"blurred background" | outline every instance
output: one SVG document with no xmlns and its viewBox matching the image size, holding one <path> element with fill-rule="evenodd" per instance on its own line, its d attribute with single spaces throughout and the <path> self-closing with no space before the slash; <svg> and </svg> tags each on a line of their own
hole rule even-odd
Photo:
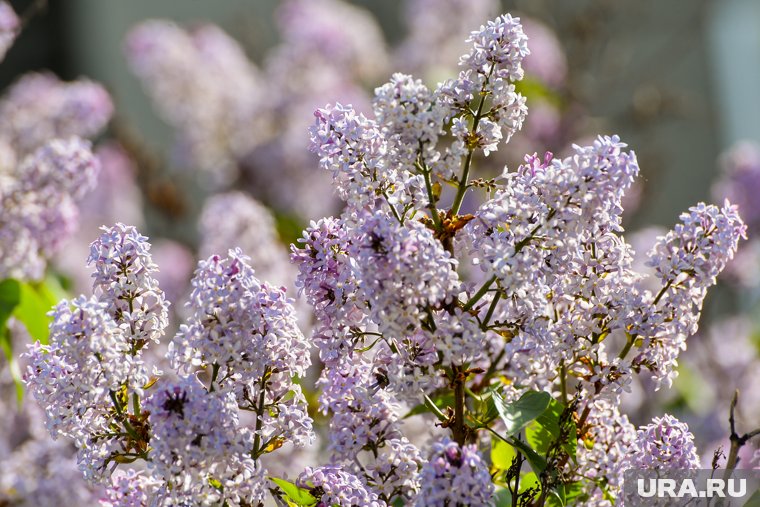
<svg viewBox="0 0 760 507">
<path fill-rule="evenodd" d="M 517 0 L 500 2 L 503 10 L 528 16 L 545 24 L 558 37 L 567 59 L 567 83 L 562 95 L 582 107 L 586 117 L 579 134 L 619 133 L 638 153 L 644 177 L 643 205 L 631 223 L 671 225 L 678 213 L 696 201 L 708 199 L 719 153 L 743 139 L 760 139 L 760 2 L 753 0 L 626 1 L 600 0 Z M 83 74 L 106 85 L 115 100 L 118 121 L 139 132 L 155 151 L 171 144 L 172 131 L 153 111 L 149 99 L 128 67 L 122 50 L 124 37 L 130 28 L 146 18 L 163 18 L 185 23 L 214 22 L 239 41 L 252 61 L 262 65 L 268 52 L 280 42 L 275 19 L 276 0 L 227 0 L 223 2 L 178 2 L 171 0 L 66 0 L 50 0 L 44 12 L 31 21 L 0 68 L 0 84 L 6 86 L 22 71 L 48 69 L 69 80 Z M 404 19 L 404 2 L 399 0 L 369 1 L 351 2 L 369 10 L 381 28 L 389 48 L 400 45 L 408 34 Z M 17 12 L 25 11 L 35 1 L 14 1 Z M 386 70 L 366 87 L 382 84 L 391 71 Z"/>
<path fill-rule="evenodd" d="M 760 425 L 760 336 L 756 309 L 760 293 L 760 243 L 753 238 L 760 227 L 760 93 L 760 0 L 477 0 L 290 1 L 258 0 L 193 1 L 161 0 L 20 0 L 10 2 L 24 20 L 24 29 L 0 66 L 0 90 L 10 89 L 25 72 L 47 71 L 66 81 L 86 77 L 106 86 L 116 110 L 99 144 L 106 147 L 106 175 L 83 210 L 81 230 L 53 262 L 73 292 L 88 291 L 84 259 L 101 223 L 118 220 L 135 224 L 154 240 L 154 252 L 166 278 L 160 281 L 180 310 L 195 259 L 238 242 L 255 259 L 258 275 L 295 288 L 286 250 L 309 220 L 340 211 L 327 175 L 318 172 L 315 157 L 306 150 L 312 110 L 329 102 L 350 102 L 368 113 L 372 92 L 396 71 L 411 72 L 431 86 L 453 76 L 468 33 L 501 11 L 523 17 L 532 54 L 526 62 L 526 79 L 518 86 L 528 101 L 529 114 L 522 133 L 479 164 L 481 177 L 496 177 L 505 165 L 514 170 L 527 152 L 550 150 L 562 156 L 573 142 L 588 142 L 598 134 L 618 134 L 637 154 L 643 175 L 626 202 L 626 239 L 644 254 L 657 236 L 673 226 L 681 212 L 700 201 L 719 202 L 730 196 L 748 223 L 750 238 L 716 289 L 707 298 L 699 336 L 691 337 L 673 390 L 654 394 L 644 378 L 625 399 L 631 420 L 638 425 L 667 410 L 690 424 L 708 464 L 715 446 L 726 443 L 728 403 L 735 387 L 742 390 L 738 420 L 746 432 Z M 203 28 L 215 24 L 224 32 Z"/>
</svg>

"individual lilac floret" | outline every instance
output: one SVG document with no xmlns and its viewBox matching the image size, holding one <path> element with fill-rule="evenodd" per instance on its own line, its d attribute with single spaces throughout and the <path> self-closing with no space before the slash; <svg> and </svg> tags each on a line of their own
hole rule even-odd
<svg viewBox="0 0 760 507">
<path fill-rule="evenodd" d="M 93 290 L 99 299 L 107 304 L 108 312 L 119 325 L 129 340 L 134 355 L 150 341 L 158 343 L 168 323 L 168 304 L 155 278 L 158 268 L 153 262 L 150 253 L 150 243 L 133 227 L 119 223 L 111 227 L 103 227 L 103 232 L 99 238 L 91 244 L 87 263 L 94 268 L 93 279 Z"/>
<path fill-rule="evenodd" d="M 655 417 L 650 424 L 642 427 L 638 430 L 636 438 L 628 452 L 624 468 L 649 469 L 700 469 L 700 460 L 694 444 L 694 437 L 687 425 L 669 414 L 662 417 Z"/>
<path fill-rule="evenodd" d="M 61 81 L 52 74 L 32 73 L 22 77 L 12 85 L 0 101 L 0 116 L 3 120 L 0 124 L 0 138 L 5 138 L 10 142 L 19 155 L 26 155 L 52 138 L 67 138 L 73 136 L 88 138 L 97 134 L 105 127 L 113 112 L 113 104 L 108 93 L 102 85 L 85 79 L 69 82 Z"/>
<path fill-rule="evenodd" d="M 415 503 L 416 507 L 444 507 L 452 505 L 465 505 L 473 507 L 485 507 L 491 505 L 491 499 L 494 489 L 488 467 L 474 445 L 466 445 L 461 447 L 455 442 L 446 437 L 432 445 L 429 461 L 423 466 L 420 476 L 422 488 Z"/>
<path fill-rule="evenodd" d="M 259 419 L 258 429 L 263 442 L 291 440 L 300 446 L 310 443 L 313 437 L 305 400 L 298 385 L 293 382 L 294 377 L 303 377 L 310 363 L 309 345 L 297 325 L 295 311 L 284 291 L 259 282 L 246 258 L 239 249 L 229 251 L 227 259 L 216 256 L 200 261 L 192 282 L 193 289 L 188 306 L 192 313 L 187 324 L 182 326 L 170 345 L 168 355 L 175 369 L 188 375 L 201 366 L 212 373 L 212 386 L 235 394 L 242 409 L 256 412 Z M 279 417 L 271 411 L 276 409 Z"/>
<path fill-rule="evenodd" d="M 213 196 L 206 201 L 199 222 L 201 241 L 199 253 L 203 259 L 219 252 L 226 252 L 231 249 L 239 248 L 251 259 L 251 263 L 259 277 L 279 286 L 290 286 L 294 277 L 293 269 L 288 260 L 288 254 L 278 235 L 274 218 L 271 211 L 248 195 L 241 192 L 229 192 Z"/>
<path fill-rule="evenodd" d="M 202 504 L 225 503 L 229 505 L 257 505 L 264 497 L 264 472 L 248 454 L 252 446 L 253 434 L 238 426 L 238 408 L 234 395 L 218 391 L 209 393 L 193 375 L 173 384 L 163 385 L 145 403 L 151 430 L 149 466 L 154 476 L 162 478 L 167 484 L 159 491 L 160 505 Z M 223 487 L 214 487 L 215 482 Z"/>
<path fill-rule="evenodd" d="M 7 1 L 0 1 L 0 62 L 2 61 L 15 40 L 20 26 L 20 21 L 18 17 L 11 6 Z"/>
<path fill-rule="evenodd" d="M 338 466 L 324 466 L 317 468 L 307 467 L 299 476 L 296 483 L 300 487 L 308 489 L 311 495 L 317 499 L 317 507 L 326 507 L 330 506 L 349 507 L 361 506 L 366 507 L 384 507 L 386 504 L 380 500 L 376 494 L 368 489 L 355 475 L 344 471 Z"/>
</svg>

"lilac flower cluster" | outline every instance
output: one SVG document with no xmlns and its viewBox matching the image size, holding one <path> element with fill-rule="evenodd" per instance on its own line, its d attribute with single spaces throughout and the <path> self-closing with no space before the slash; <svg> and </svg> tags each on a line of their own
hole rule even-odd
<svg viewBox="0 0 760 507">
<path fill-rule="evenodd" d="M 82 138 L 94 136 L 105 126 L 113 111 L 110 97 L 102 86 L 87 80 L 65 83 L 48 74 L 29 74 L 19 79 L 0 99 L 0 115 L 4 119 L 0 125 L 0 201 L 4 212 L 0 219 L 0 278 L 40 279 L 44 274 L 46 259 L 55 254 L 78 227 L 78 203 L 96 184 L 99 167 L 98 159 L 93 155 L 90 143 Z"/>
<path fill-rule="evenodd" d="M 649 469 L 653 468 L 678 469 L 695 469 L 700 468 L 700 461 L 693 442 L 694 438 L 686 424 L 682 423 L 672 416 L 667 414 L 656 418 L 650 424 L 639 429 L 636 438 L 628 452 L 623 468 L 634 468 Z"/>
<path fill-rule="evenodd" d="M 316 439 L 307 398 L 299 385 L 311 364 L 311 343 L 299 329 L 295 307 L 285 288 L 262 282 L 254 271 L 287 286 L 292 267 L 283 265 L 274 219 L 264 206 L 240 192 L 219 194 L 208 202 L 201 218 L 202 257 L 192 278 L 186 318 L 167 345 L 168 374 L 159 371 L 145 352 L 160 343 L 168 325 L 168 307 L 146 237 L 122 223 L 109 228 L 91 245 L 88 263 L 93 269 L 93 296 L 62 301 L 53 311 L 49 345 L 34 344 L 27 355 L 26 383 L 44 411 L 49 434 L 73 439 L 85 478 L 106 489 L 102 503 L 109 506 L 229 505 L 261 507 L 268 499 L 308 493 L 319 506 L 492 506 L 496 483 L 507 489 L 517 484 L 523 459 L 552 468 L 535 476 L 544 498 L 555 481 L 578 482 L 589 505 L 610 506 L 621 490 L 623 470 L 630 467 L 693 468 L 700 463 L 688 427 L 667 415 L 636 431 L 621 410 L 621 396 L 636 375 L 648 371 L 657 387 L 671 382 L 688 337 L 695 333 L 705 294 L 734 255 L 747 230 L 735 206 L 698 204 L 681 215 L 679 224 L 655 241 L 643 273 L 622 233 L 623 198 L 640 172 L 636 157 L 617 136 L 600 136 L 587 146 L 574 145 L 568 156 L 529 154 L 517 169 L 488 180 L 473 177 L 473 168 L 519 132 L 527 115 L 526 99 L 516 90 L 529 49 L 520 19 L 503 14 L 469 34 L 456 77 L 431 88 L 411 75 L 394 73 L 369 102 L 359 95 L 355 107 L 340 102 L 315 110 L 310 147 L 344 207 L 340 214 L 311 223 L 290 257 L 298 272 L 295 285 L 314 311 L 312 338 L 324 365 L 317 382 L 319 411 L 329 419 L 324 466 L 306 468 L 289 488 L 269 476 L 267 456 L 284 446 L 307 447 Z M 126 46 L 133 66 L 168 120 L 178 129 L 182 165 L 205 169 L 228 183 L 240 169 L 284 153 L 271 119 L 297 115 L 304 104 L 337 86 L 333 66 L 349 67 L 351 75 L 370 80 L 375 71 L 370 57 L 382 44 L 360 11 L 333 0 L 291 0 L 282 7 L 285 43 L 259 73 L 232 39 L 210 25 L 189 31 L 167 22 L 148 22 L 132 32 Z M 78 139 L 45 143 L 24 130 L 29 88 L 49 86 L 39 75 L 1 106 L 16 126 L 0 136 L 13 150 L 0 151 L 0 163 L 15 167 L 15 156 L 24 156 L 22 176 L 0 179 L 0 199 L 32 210 L 34 192 L 68 192 L 72 203 L 92 184 L 94 161 Z M 43 122 L 51 134 L 92 135 L 111 112 L 90 88 L 83 100 L 50 100 L 51 118 L 75 119 Z M 0 237 L 23 223 L 34 248 L 43 253 L 56 249 L 72 205 L 62 211 L 43 210 L 37 219 L 0 222 Z M 289 79 L 312 49 L 329 85 L 285 103 L 269 87 L 304 86 Z M 484 454 L 488 438 L 499 438 L 523 455 L 505 470 L 492 467 Z M 508 413 L 527 395 L 552 403 L 519 429 Z M 418 414 L 445 434 L 423 443 L 412 437 L 403 420 Z M 525 453 L 525 446 L 541 447 L 527 432 L 544 431 L 554 439 L 546 449 Z M 350 29 L 336 31 L 329 10 L 340 12 Z M 78 114 L 85 103 L 102 113 Z M 262 129 L 261 140 L 240 134 Z M 475 2 L 475 9 L 489 10 L 491 2 Z M 320 69 L 303 67 L 308 78 Z"/>
<path fill-rule="evenodd" d="M 87 192 L 93 188 L 99 167 L 88 142 L 75 137 L 50 141 L 22 159 L 18 164 L 12 163 L 0 177 L 0 204 L 4 210 L 0 222 L 0 279 L 15 277 L 23 279 L 39 279 L 44 275 L 45 259 L 57 252 L 76 227 L 78 215 L 77 202 Z"/>
<path fill-rule="evenodd" d="M 181 373 L 189 374 L 199 367 L 212 372 L 211 385 L 216 389 L 233 392 L 241 409 L 257 412 L 256 437 L 262 441 L 256 452 L 275 442 L 292 441 L 302 446 L 312 442 L 311 420 L 306 411 L 306 403 L 299 386 L 293 383 L 293 377 L 303 377 L 310 363 L 307 344 L 297 324 L 294 310 L 284 291 L 259 282 L 241 250 L 230 250 L 226 260 L 216 256 L 200 261 L 192 282 L 193 289 L 188 306 L 193 313 L 169 345 L 168 356 L 174 368 Z"/>
<path fill-rule="evenodd" d="M 369 507 L 379 507 L 384 505 L 372 491 L 368 491 L 359 479 L 355 476 L 342 470 L 338 467 L 330 466 L 326 466 L 315 469 L 308 467 L 302 472 L 296 484 L 307 489 L 318 501 L 318 505 L 346 507 L 351 507 L 359 505 Z"/>
<path fill-rule="evenodd" d="M 168 356 L 176 381 L 149 365 L 145 352 L 153 343 L 159 343 L 167 326 L 167 303 L 156 281 L 157 266 L 152 262 L 148 240 L 133 227 L 118 224 L 105 230 L 91 246 L 89 261 L 93 268 L 93 297 L 61 302 L 52 314 L 50 345 L 33 344 L 28 355 L 27 384 L 45 412 L 49 434 L 73 439 L 77 448 L 79 465 L 89 482 L 107 486 L 105 505 L 262 505 L 266 491 L 266 473 L 260 458 L 288 442 L 301 446 L 312 443 L 313 434 L 304 396 L 294 380 L 304 375 L 310 363 L 308 345 L 296 323 L 295 310 L 283 290 L 259 282 L 240 250 L 230 250 L 228 259 L 214 255 L 200 262 L 192 282 L 189 317 L 169 345 Z M 147 464 L 143 474 L 131 467 L 110 478 L 119 465 L 140 460 Z"/>
<path fill-rule="evenodd" d="M 450 505 L 486 506 L 491 504 L 490 500 L 494 488 L 487 465 L 474 446 L 460 446 L 455 442 L 446 438 L 441 441 L 435 442 L 432 446 L 429 460 L 422 469 L 420 475 L 423 486 L 415 504 L 419 507 L 442 507 Z"/>
<path fill-rule="evenodd" d="M 326 367 L 320 381 L 322 410 L 331 413 L 330 437 L 331 465 L 340 465 L 389 502 L 400 492 L 374 482 L 367 470 L 384 459 L 382 449 L 406 444 L 396 425 L 399 401 L 430 406 L 431 399 L 448 392 L 455 400 L 434 413 L 454 438 L 437 445 L 430 461 L 414 459 L 423 468 L 402 496 L 420 503 L 486 505 L 490 500 L 492 482 L 476 448 L 466 447 L 471 438 L 467 412 L 484 388 L 498 389 L 506 400 L 515 400 L 528 390 L 543 390 L 567 401 L 570 386 L 579 386 L 581 399 L 576 417 L 578 436 L 596 434 L 598 439 L 570 469 L 587 477 L 603 477 L 610 488 L 602 493 L 590 486 L 587 493 L 601 505 L 620 488 L 620 463 L 635 441 L 633 428 L 619 412 L 620 398 L 636 374 L 649 369 L 658 384 L 670 382 L 686 338 L 694 333 L 706 291 L 733 256 L 746 229 L 734 206 L 697 205 L 681 216 L 681 224 L 659 239 L 649 255 L 652 276 L 635 271 L 633 252 L 622 236 L 622 199 L 640 171 L 635 156 L 617 136 L 600 136 L 589 146 L 574 146 L 569 157 L 529 155 L 515 173 L 506 171 L 488 186 L 490 197 L 472 214 L 460 213 L 467 192 L 481 183 L 469 180 L 475 153 L 492 153 L 522 126 L 526 104 L 513 85 L 523 75 L 522 60 L 529 54 L 519 20 L 506 14 L 483 26 L 469 37 L 470 50 L 460 59 L 460 74 L 432 91 L 411 76 L 396 74 L 375 92 L 374 119 L 340 103 L 317 110 L 310 136 L 322 168 L 332 174 L 337 194 L 348 205 L 341 216 L 310 224 L 292 258 L 299 268 L 297 285 L 316 313 L 314 338 Z M 449 483 L 467 482 L 468 488 L 449 488 L 430 479 L 434 474 L 450 474 Z M 471 469 L 453 468 L 444 448 L 457 456 L 467 455 Z M 483 496 L 461 500 L 448 498 L 472 489 Z M 454 187 L 453 195 L 446 196 L 442 182 Z M 468 274 L 467 263 L 481 269 Z"/>
</svg>

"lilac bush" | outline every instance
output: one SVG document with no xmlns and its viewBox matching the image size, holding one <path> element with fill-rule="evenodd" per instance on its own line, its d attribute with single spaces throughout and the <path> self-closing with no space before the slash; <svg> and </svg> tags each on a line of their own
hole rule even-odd
<svg viewBox="0 0 760 507">
<path fill-rule="evenodd" d="M 271 504 L 309 507 L 551 505 L 619 505 L 624 471 L 630 468 L 694 469 L 702 463 L 688 425 L 669 414 L 637 429 L 625 413 L 624 396 L 642 378 L 655 390 L 669 390 L 678 374 L 679 357 L 696 332 L 706 294 L 732 259 L 748 229 L 734 204 L 697 204 L 683 213 L 672 230 L 656 236 L 642 264 L 623 234 L 623 202 L 640 172 L 635 153 L 616 135 L 602 135 L 560 157 L 551 152 L 527 154 L 518 168 L 487 175 L 475 172 L 517 135 L 527 120 L 528 102 L 519 88 L 531 50 L 520 19 L 505 13 L 472 32 L 462 47 L 458 73 L 433 87 L 409 74 L 395 73 L 364 103 L 335 102 L 315 110 L 308 138 L 322 176 L 342 204 L 337 208 L 323 195 L 317 209 L 341 212 L 310 222 L 286 263 L 272 212 L 243 192 L 220 193 L 206 202 L 200 219 L 201 253 L 176 330 L 169 325 L 169 307 L 147 237 L 130 225 L 105 226 L 90 248 L 92 295 L 63 299 L 50 312 L 49 336 L 28 347 L 24 379 L 63 455 L 75 448 L 77 465 L 86 482 L 79 497 L 113 507 L 196 505 L 258 507 Z M 328 11 L 344 7 L 332 0 L 286 2 L 282 30 L 289 44 L 278 49 L 262 74 L 229 36 L 209 25 L 190 30 L 153 20 L 132 31 L 126 45 L 130 61 L 166 118 L 179 130 L 178 154 L 225 185 L 266 152 L 264 141 L 246 136 L 278 113 L 288 118 L 321 93 L 293 92 L 295 106 L 268 99 L 270 91 L 302 61 L 349 68 L 362 79 L 385 67 L 383 43 L 358 9 L 339 11 L 357 30 L 336 35 Z M 14 170 L 0 180 L 4 208 L 18 214 L 0 217 L 1 278 L 41 278 L 45 262 L 72 228 L 75 204 L 94 183 L 97 162 L 83 138 L 96 134 L 111 114 L 109 98 L 94 84 L 65 85 L 44 74 L 29 76 L 0 106 L 14 121 L 6 133 L 0 128 L 1 155 Z M 293 448 L 316 448 L 313 464 L 285 471 L 272 467 Z M 729 468 L 736 467 L 739 448 L 756 433 L 738 434 L 734 423 L 735 395 L 731 403 Z M 429 47 L 460 26 L 445 27 L 413 34 L 408 43 Z M 286 288 L 291 284 L 311 309 L 309 323 Z M 28 92 L 36 89 L 48 101 L 39 110 Z M 322 363 L 313 383 L 312 351 Z M 22 464 L 24 452 L 0 450 Z M 428 2 L 415 2 L 411 8 L 428 13 Z M 489 2 L 475 3 L 484 13 L 494 8 Z M 545 79 L 562 81 L 565 68 Z M 304 57 L 320 40 L 318 56 Z M 46 493 L 38 486 L 25 500 Z M 358 88 L 345 86 L 349 100 Z M 413 420 L 426 438 L 414 434 Z M 423 66 L 411 59 L 398 65 Z"/>
</svg>

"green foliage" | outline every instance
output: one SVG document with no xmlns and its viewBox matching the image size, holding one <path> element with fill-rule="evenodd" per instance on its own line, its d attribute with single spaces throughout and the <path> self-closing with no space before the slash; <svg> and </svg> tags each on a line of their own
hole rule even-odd
<svg viewBox="0 0 760 507">
<path fill-rule="evenodd" d="M 517 400 L 511 403 L 507 403 L 498 393 L 493 393 L 495 404 L 499 414 L 506 427 L 506 436 L 511 437 L 517 435 L 521 431 L 530 423 L 544 413 L 552 400 L 550 395 L 546 392 L 532 391 L 528 391 Z"/>
<path fill-rule="evenodd" d="M 47 314 L 60 298 L 65 297 L 65 293 L 60 284 L 55 278 L 49 277 L 42 282 L 31 282 L 27 283 L 12 279 L 7 279 L 0 282 L 0 349 L 8 362 L 11 373 L 15 383 L 17 400 L 20 404 L 23 397 L 23 386 L 21 380 L 21 374 L 15 356 L 10 331 L 7 326 L 8 320 L 12 317 L 24 325 L 33 340 L 48 344 L 50 318 Z"/>
<path fill-rule="evenodd" d="M 318 500 L 311 495 L 307 489 L 298 487 L 297 485 L 292 482 L 278 478 L 270 477 L 270 480 L 276 484 L 285 495 L 285 500 L 289 506 L 296 507 L 310 507 L 316 505 Z"/>
<path fill-rule="evenodd" d="M 561 428 L 560 426 L 562 414 L 565 408 L 561 403 L 553 399 L 551 399 L 549 404 L 545 411 L 527 426 L 525 434 L 528 444 L 538 453 L 544 455 L 548 452 L 552 445 L 560 439 L 561 435 Z M 565 439 L 561 444 L 563 451 L 574 461 L 576 456 L 577 446 L 577 438 L 570 437 Z M 566 433 L 573 436 L 577 433 L 575 423 L 570 419 L 565 422 L 566 428 Z"/>
</svg>

